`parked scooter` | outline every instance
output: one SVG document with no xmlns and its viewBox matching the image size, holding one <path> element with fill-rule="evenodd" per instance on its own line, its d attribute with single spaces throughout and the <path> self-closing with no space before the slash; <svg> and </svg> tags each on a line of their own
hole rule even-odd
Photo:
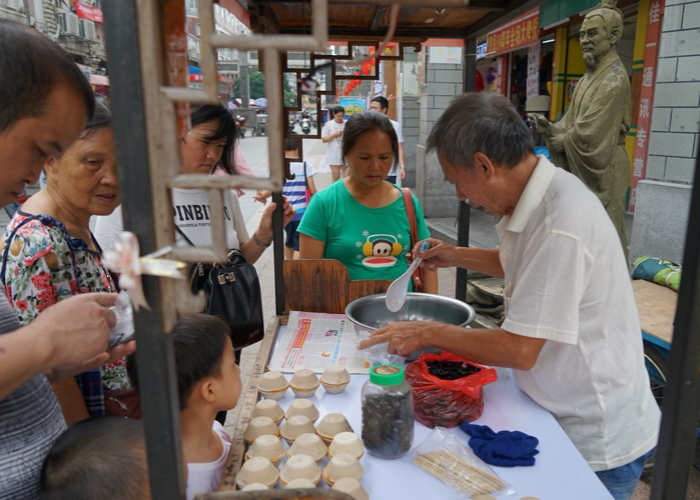
<svg viewBox="0 0 700 500">
<path fill-rule="evenodd" d="M 304 117 L 301 121 L 301 129 L 304 134 L 309 134 L 311 131 L 311 122 L 309 118 L 308 117 Z"/>
<path fill-rule="evenodd" d="M 236 121 L 239 131 L 239 136 L 242 140 L 245 136 L 245 133 L 246 129 L 245 125 L 246 119 L 244 116 L 238 115 L 236 117 Z"/>
</svg>

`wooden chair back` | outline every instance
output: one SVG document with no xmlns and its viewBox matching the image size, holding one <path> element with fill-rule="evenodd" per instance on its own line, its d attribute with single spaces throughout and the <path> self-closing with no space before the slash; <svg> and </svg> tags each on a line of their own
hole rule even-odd
<svg viewBox="0 0 700 500">
<path fill-rule="evenodd" d="M 354 300 L 371 294 L 385 293 L 392 281 L 388 280 L 358 280 L 350 281 L 347 269 L 340 261 L 329 259 L 315 259 L 311 260 L 284 260 L 285 301 L 287 314 L 291 311 L 317 312 L 331 314 L 343 314 L 346 306 Z"/>
</svg>

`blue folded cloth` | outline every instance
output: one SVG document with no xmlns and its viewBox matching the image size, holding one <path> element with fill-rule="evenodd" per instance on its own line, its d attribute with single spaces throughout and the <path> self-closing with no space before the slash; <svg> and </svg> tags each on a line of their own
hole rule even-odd
<svg viewBox="0 0 700 500">
<path fill-rule="evenodd" d="M 465 422 L 459 425 L 462 430 L 471 436 L 469 443 L 475 454 L 485 462 L 491 465 L 504 467 L 531 466 L 535 464 L 535 457 L 539 452 L 536 448 L 539 443 L 537 438 L 518 431 L 500 431 L 496 433 L 489 427 Z"/>
</svg>

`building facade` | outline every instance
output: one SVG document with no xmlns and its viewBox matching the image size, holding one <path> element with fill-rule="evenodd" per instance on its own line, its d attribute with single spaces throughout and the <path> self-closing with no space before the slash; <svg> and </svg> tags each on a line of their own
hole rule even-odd
<svg viewBox="0 0 700 500">
<path fill-rule="evenodd" d="M 67 51 L 77 63 L 83 66 L 85 72 L 99 76 L 107 75 L 106 54 L 104 35 L 102 23 L 101 0 L 84 0 L 80 2 L 68 0 L 1 0 L 0 5 L 0 17 L 22 23 L 32 27 L 57 43 Z M 100 83 L 104 82 L 98 79 Z"/>
</svg>

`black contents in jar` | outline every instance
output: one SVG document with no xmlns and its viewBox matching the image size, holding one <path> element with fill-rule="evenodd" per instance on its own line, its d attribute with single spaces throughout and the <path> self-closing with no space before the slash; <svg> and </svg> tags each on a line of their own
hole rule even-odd
<svg viewBox="0 0 700 500">
<path fill-rule="evenodd" d="M 468 363 L 456 361 L 429 361 L 425 363 L 428 367 L 429 374 L 444 380 L 454 380 L 477 373 L 480 369 Z"/>
<path fill-rule="evenodd" d="M 396 458 L 403 455 L 409 451 L 412 445 L 414 428 L 414 420 L 412 400 L 412 393 L 393 392 L 364 396 L 362 410 L 362 438 L 366 448 L 372 454 L 382 458 Z"/>
</svg>

